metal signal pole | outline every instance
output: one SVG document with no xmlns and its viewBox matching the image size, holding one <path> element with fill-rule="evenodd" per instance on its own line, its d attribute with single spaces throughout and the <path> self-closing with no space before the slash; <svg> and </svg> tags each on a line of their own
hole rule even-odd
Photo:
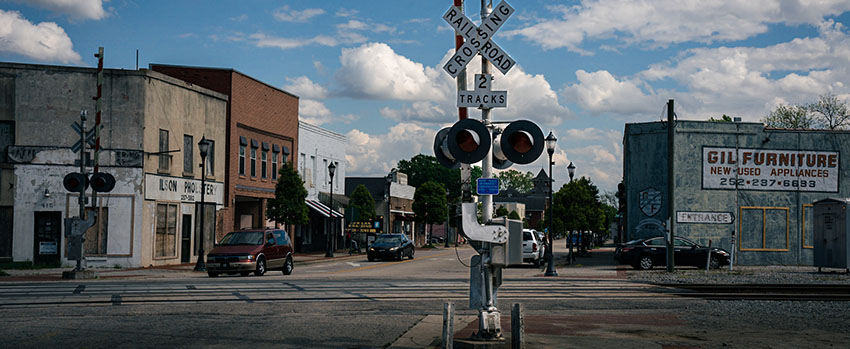
<svg viewBox="0 0 850 349">
<path fill-rule="evenodd" d="M 669 99 L 667 107 L 667 120 L 668 172 L 667 178 L 668 184 L 668 224 L 669 238 L 667 242 L 667 247 L 666 251 L 667 259 L 666 268 L 667 272 L 673 272 L 675 263 L 674 258 L 674 231 L 675 221 L 674 196 L 674 128 L 675 124 L 674 111 L 674 99 Z"/>
</svg>

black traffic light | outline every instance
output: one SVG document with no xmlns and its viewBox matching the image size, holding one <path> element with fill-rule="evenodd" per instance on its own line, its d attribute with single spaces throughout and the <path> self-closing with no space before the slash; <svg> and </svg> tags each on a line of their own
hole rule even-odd
<svg viewBox="0 0 850 349">
<path fill-rule="evenodd" d="M 459 167 L 460 163 L 471 164 L 481 161 L 488 154 L 492 141 L 490 132 L 484 124 L 479 121 L 471 119 L 465 119 L 457 122 L 450 128 L 445 128 L 439 131 L 435 137 L 434 148 L 435 156 L 442 165 L 451 168 L 455 168 Z"/>
<path fill-rule="evenodd" d="M 109 192 L 113 189 L 115 185 L 115 181 L 114 176 L 108 173 L 99 172 L 92 175 L 90 181 L 90 185 L 93 190 L 97 192 Z"/>
<path fill-rule="evenodd" d="M 616 196 L 618 200 L 618 212 L 623 213 L 623 215 L 626 211 L 626 207 L 625 188 L 624 184 L 622 182 L 618 184 L 618 190 L 616 194 Z"/>
<path fill-rule="evenodd" d="M 437 133 L 433 148 L 435 156 L 442 165 L 451 168 L 457 168 L 460 163 L 471 164 L 482 161 L 493 146 L 493 159 L 492 166 L 497 169 L 506 169 L 514 163 L 519 164 L 528 164 L 533 162 L 541 155 L 545 145 L 543 134 L 539 127 L 531 121 L 525 120 L 520 120 L 512 122 L 500 133 L 497 128 L 495 136 L 491 136 L 490 130 L 482 122 L 472 119 L 465 119 L 459 121 L 449 128 L 444 128 Z"/>
<path fill-rule="evenodd" d="M 537 125 L 530 121 L 526 120 L 517 120 L 509 124 L 502 133 L 498 135 L 495 141 L 494 156 L 497 160 L 508 161 L 518 164 L 529 164 L 536 160 L 541 155 L 545 145 L 543 133 Z"/>
<path fill-rule="evenodd" d="M 84 192 L 87 188 L 89 184 L 86 176 L 82 174 L 77 172 L 73 172 L 66 175 L 63 180 L 63 185 L 65 189 L 71 192 Z"/>
</svg>

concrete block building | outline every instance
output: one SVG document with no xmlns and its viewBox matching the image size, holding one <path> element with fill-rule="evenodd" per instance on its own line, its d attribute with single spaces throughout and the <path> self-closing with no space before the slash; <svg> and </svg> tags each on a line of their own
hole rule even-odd
<svg viewBox="0 0 850 349">
<path fill-rule="evenodd" d="M 100 171 L 114 175 L 117 184 L 111 192 L 98 194 L 97 200 L 89 200 L 86 210 L 97 213 L 98 223 L 86 232 L 84 252 L 88 266 L 143 266 L 192 262 L 200 242 L 198 229 L 201 176 L 206 174 L 206 227 L 215 227 L 215 209 L 223 204 L 224 163 L 220 159 L 225 136 L 227 96 L 148 70 L 129 71 L 105 69 L 103 81 L 101 147 L 97 164 Z M 80 138 L 71 125 L 80 121 L 80 110 L 88 110 L 88 129 L 93 126 L 95 119 L 96 69 L 58 66 L 0 63 L 0 183 L 0 260 L 69 265 L 62 219 L 79 214 L 78 195 L 65 190 L 61 181 L 67 173 L 79 171 L 80 154 L 71 149 Z M 203 137 L 213 141 L 206 169 L 200 169 L 200 155 L 196 144 Z M 209 250 L 212 245 L 212 234 L 206 233 L 204 241 Z"/>
<path fill-rule="evenodd" d="M 767 128 L 761 123 L 678 121 L 674 124 L 674 178 L 668 178 L 667 122 L 627 123 L 624 135 L 624 180 L 626 200 L 625 240 L 661 235 L 668 216 L 668 181 L 673 180 L 674 233 L 706 245 L 710 239 L 713 245 L 735 251 L 737 265 L 811 265 L 813 261 L 813 202 L 829 197 L 850 197 L 850 186 L 846 181 L 850 167 L 850 131 L 777 129 Z"/>
</svg>

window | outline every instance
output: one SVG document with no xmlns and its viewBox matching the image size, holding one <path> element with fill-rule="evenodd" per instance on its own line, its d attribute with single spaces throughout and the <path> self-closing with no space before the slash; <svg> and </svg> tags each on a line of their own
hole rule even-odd
<svg viewBox="0 0 850 349">
<path fill-rule="evenodd" d="M 267 178 L 267 165 L 268 151 L 264 150 L 261 153 L 261 176 L 263 179 Z"/>
<path fill-rule="evenodd" d="M 285 231 L 281 230 L 277 230 L 273 232 L 275 238 L 278 245 L 289 245 L 289 241 L 288 236 Z"/>
<path fill-rule="evenodd" d="M 239 174 L 241 175 L 245 175 L 245 147 L 244 145 L 240 145 L 239 150 Z"/>
<path fill-rule="evenodd" d="M 274 152 L 272 153 L 271 168 L 272 171 L 271 175 L 272 179 L 277 179 L 278 173 L 278 169 L 277 167 L 279 154 L 278 152 Z"/>
<path fill-rule="evenodd" d="M 177 212 L 177 204 L 156 204 L 156 225 L 155 248 L 155 257 L 176 257 L 176 234 Z"/>
<path fill-rule="evenodd" d="M 306 155 L 303 153 L 300 154 L 300 159 L 299 163 L 302 180 L 307 180 L 306 169 Z"/>
<path fill-rule="evenodd" d="M 169 144 L 168 145 L 169 131 L 160 129 L 159 136 L 159 165 L 158 170 L 164 172 L 170 172 L 170 164 L 171 156 L 168 152 Z"/>
<path fill-rule="evenodd" d="M 183 170 L 184 174 L 189 174 L 193 173 L 193 148 L 194 150 L 193 144 L 194 144 L 193 140 L 193 136 L 189 135 L 184 135 L 183 154 L 183 166 L 184 166 Z"/>
<path fill-rule="evenodd" d="M 318 180 L 316 171 L 317 169 L 317 159 L 315 156 L 311 156 L 312 168 L 312 176 L 310 176 L 311 180 L 310 185 L 311 183 L 310 187 L 315 187 L 315 184 Z"/>
<path fill-rule="evenodd" d="M 85 256 L 107 256 L 108 222 L 108 208 L 99 207 L 101 208 L 85 208 L 89 215 L 95 214 L 97 218 L 96 228 L 87 230 L 85 234 L 84 249 Z"/>
<path fill-rule="evenodd" d="M 328 160 L 324 158 L 323 163 L 323 168 L 324 178 L 322 183 L 322 187 L 325 188 L 329 185 L 329 180 L 328 175 L 329 177 Z"/>
<path fill-rule="evenodd" d="M 656 239 L 649 240 L 645 242 L 645 245 L 648 246 L 662 246 L 662 247 L 666 246 L 666 241 L 665 243 L 664 238 L 654 238 Z"/>
<path fill-rule="evenodd" d="M 206 160 L 206 176 L 214 176 L 214 163 L 215 155 L 214 157 L 215 152 L 214 141 L 208 139 L 207 141 L 209 145 Z"/>
<path fill-rule="evenodd" d="M 252 147 L 251 152 L 251 163 L 250 165 L 251 177 L 256 177 L 256 149 Z"/>
</svg>

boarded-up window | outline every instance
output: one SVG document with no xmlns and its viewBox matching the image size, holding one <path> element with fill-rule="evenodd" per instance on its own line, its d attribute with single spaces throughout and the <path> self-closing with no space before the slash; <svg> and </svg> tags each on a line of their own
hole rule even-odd
<svg viewBox="0 0 850 349">
<path fill-rule="evenodd" d="M 159 133 L 159 171 L 168 172 L 170 171 L 170 164 L 171 156 L 168 152 L 169 148 L 168 140 L 168 136 L 169 132 L 161 129 Z"/>
<path fill-rule="evenodd" d="M 177 208 L 177 204 L 157 204 L 156 209 L 156 226 L 155 249 L 155 257 L 176 257 L 176 242 Z"/>
<path fill-rule="evenodd" d="M 215 148 L 213 140 L 206 139 L 209 146 L 206 159 L 206 175 L 209 176 L 215 175 L 214 174 Z"/>
<path fill-rule="evenodd" d="M 189 135 L 184 135 L 183 154 L 183 173 L 193 173 L 193 148 L 194 150 L 193 143 L 193 136 Z"/>
<path fill-rule="evenodd" d="M 14 145 L 15 140 L 14 135 L 15 131 L 14 126 L 14 121 L 0 121 L 0 162 L 4 163 L 8 162 L 7 151 L 7 146 Z"/>
<path fill-rule="evenodd" d="M 96 214 L 96 224 L 86 231 L 84 245 L 84 252 L 86 256 L 103 256 L 107 255 L 108 223 L 108 208 L 87 208 L 86 210 L 89 215 Z"/>
<path fill-rule="evenodd" d="M 790 209 L 786 207 L 740 207 L 739 220 L 740 239 L 739 250 L 744 251 L 788 251 L 790 247 L 789 234 L 789 214 Z"/>
<path fill-rule="evenodd" d="M 13 207 L 9 206 L 0 207 L 0 258 L 6 257 L 11 258 L 12 256 L 12 247 L 13 225 Z"/>
</svg>

